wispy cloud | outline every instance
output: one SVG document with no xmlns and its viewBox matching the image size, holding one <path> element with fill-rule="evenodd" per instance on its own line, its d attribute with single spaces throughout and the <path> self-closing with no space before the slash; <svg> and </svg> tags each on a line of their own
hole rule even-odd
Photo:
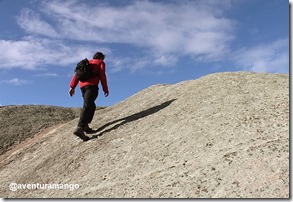
<svg viewBox="0 0 293 202">
<path fill-rule="evenodd" d="M 289 48 L 289 39 L 280 39 L 268 44 L 260 44 L 253 47 L 243 48 L 235 52 L 233 59 L 235 63 L 247 70 L 258 72 L 270 72 L 289 73 L 289 53 L 288 55 Z"/>
<path fill-rule="evenodd" d="M 227 9 L 228 0 L 223 3 L 212 3 L 212 1 L 193 1 L 195 2 L 184 1 L 181 3 L 172 3 L 168 4 L 164 3 L 145 1 L 133 1 L 128 5 L 116 7 L 104 4 L 98 4 L 92 5 L 74 1 L 45 1 L 43 5 L 47 13 L 55 17 L 56 27 L 57 32 L 65 38 L 70 38 L 76 40 L 88 40 L 97 42 L 116 43 L 125 43 L 140 47 L 149 48 L 156 54 L 177 53 L 199 57 L 202 59 L 216 60 L 221 58 L 229 46 L 229 42 L 233 39 L 234 28 L 234 24 L 233 20 L 226 18 L 222 15 L 223 10 Z M 84 15 L 84 10 L 90 10 L 89 15 Z M 35 32 L 39 32 L 37 26 Z M 80 30 L 88 30 L 84 32 Z"/>
<path fill-rule="evenodd" d="M 25 8 L 21 10 L 20 16 L 17 17 L 17 21 L 21 28 L 22 28 L 28 32 L 28 33 L 32 33 L 34 34 L 47 36 L 54 37 L 58 37 L 58 35 L 56 31 L 52 25 L 43 20 L 42 20 L 40 15 L 34 11 L 28 8 Z"/>
<path fill-rule="evenodd" d="M 34 37 L 17 41 L 0 41 L 0 48 L 4 48 L 11 47 L 10 51 L 0 58 L 4 63 L 0 67 L 21 67 L 27 69 L 32 69 L 37 68 L 39 63 L 50 64 L 66 64 L 70 63 L 72 58 L 80 58 L 81 55 L 88 55 L 90 51 L 98 49 L 95 45 L 85 45 L 81 47 L 72 46 L 63 42 L 72 40 L 83 42 L 88 41 L 96 44 L 100 43 L 125 44 L 135 47 L 144 48 L 149 53 L 147 57 L 156 62 L 153 64 L 165 66 L 175 62 L 175 64 L 180 56 L 189 56 L 195 60 L 206 61 L 214 61 L 221 60 L 226 53 L 229 52 L 229 45 L 234 36 L 234 21 L 223 16 L 223 11 L 227 10 L 232 1 L 225 1 L 223 3 L 212 1 L 193 1 L 171 2 L 131 1 L 127 4 L 115 6 L 104 3 L 98 3 L 78 1 L 70 0 L 72 1 L 42 1 L 37 9 L 24 8 L 21 12 L 17 19 L 18 24 L 25 32 Z M 133 59 L 132 70 L 139 69 L 148 63 L 142 59 Z M 36 59 L 35 55 L 40 55 L 41 59 Z M 114 58 L 119 58 L 119 55 L 115 55 Z M 14 63 L 9 62 L 13 58 Z M 120 68 L 117 65 L 116 70 Z"/>
<path fill-rule="evenodd" d="M 33 76 L 38 77 L 58 77 L 58 74 L 52 73 L 43 73 L 41 74 L 36 74 Z"/>
<path fill-rule="evenodd" d="M 0 81 L 0 83 L 3 83 L 12 85 L 19 86 L 29 84 L 32 82 L 28 80 L 25 80 L 17 78 L 15 78 L 8 80 L 4 80 Z"/>
<path fill-rule="evenodd" d="M 150 66 L 149 67 L 154 65 L 154 61 L 148 56 L 145 56 L 143 57 L 132 58 L 128 57 L 123 57 L 109 58 L 109 60 L 108 60 L 111 67 L 111 72 L 118 72 L 124 70 L 124 71 L 126 70 L 131 73 L 135 73 L 135 72 L 143 69 L 148 66 Z"/>
<path fill-rule="evenodd" d="M 94 46 L 80 45 L 77 44 L 73 45 L 57 39 L 52 39 L 33 37 L 30 36 L 18 41 L 8 40 L 0 40 L 0 47 L 3 51 L 0 55 L 0 68 L 19 68 L 31 70 L 43 68 L 44 66 L 49 65 L 65 66 L 74 63 L 82 58 L 92 56 L 92 55 L 96 49 Z M 106 52 L 110 52 L 105 48 L 99 48 Z"/>
<path fill-rule="evenodd" d="M 230 18 L 225 14 L 237 1 L 233 0 L 217 1 L 213 0 L 181 1 L 127 1 L 114 5 L 102 1 L 96 2 L 92 1 L 70 0 L 61 1 L 57 0 L 43 0 L 32 8 L 23 8 L 17 18 L 18 25 L 26 32 L 27 36 L 19 40 L 0 40 L 0 49 L 5 51 L 0 56 L 0 68 L 12 68 L 35 69 L 51 65 L 66 66 L 74 63 L 84 57 L 91 57 L 96 50 L 100 50 L 111 56 L 108 60 L 114 72 L 125 70 L 134 72 L 152 65 L 163 67 L 175 65 L 180 58 L 187 57 L 197 62 L 216 62 L 225 60 L 229 58 L 239 66 L 243 66 L 246 70 L 261 71 L 284 71 L 288 66 L 288 49 L 286 45 L 286 41 L 282 40 L 252 47 L 245 47 L 239 50 L 231 50 L 232 44 L 236 37 L 237 22 Z M 111 50 L 113 44 L 125 45 L 140 49 L 142 53 L 126 56 Z"/>
<path fill-rule="evenodd" d="M 172 66 L 177 63 L 178 58 L 173 55 L 161 55 L 157 58 L 155 58 L 154 63 L 159 65 L 166 66 Z"/>
</svg>

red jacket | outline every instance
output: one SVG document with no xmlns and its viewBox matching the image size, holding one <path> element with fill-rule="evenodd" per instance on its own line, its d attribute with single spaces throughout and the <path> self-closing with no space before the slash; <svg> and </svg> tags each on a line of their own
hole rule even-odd
<svg viewBox="0 0 293 202">
<path fill-rule="evenodd" d="M 101 82 L 104 93 L 109 93 L 108 91 L 107 80 L 105 72 L 106 70 L 106 66 L 103 60 L 95 59 L 91 59 L 93 60 L 89 60 L 89 62 L 91 65 L 92 70 L 95 72 L 99 71 L 99 77 L 95 77 L 88 79 L 90 80 L 84 81 L 85 82 L 80 81 L 80 89 L 81 88 L 88 85 L 98 85 L 100 80 L 101 80 Z M 76 76 L 75 73 L 70 83 L 70 88 L 76 89 L 75 88 L 80 80 L 76 80 Z M 99 67 L 100 71 L 98 69 Z"/>
</svg>

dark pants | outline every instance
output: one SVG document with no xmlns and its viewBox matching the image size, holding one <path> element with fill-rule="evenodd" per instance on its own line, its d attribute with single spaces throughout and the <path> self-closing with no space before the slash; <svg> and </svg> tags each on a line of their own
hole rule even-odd
<svg viewBox="0 0 293 202">
<path fill-rule="evenodd" d="M 98 95 L 98 86 L 85 86 L 81 88 L 81 90 L 84 102 L 83 107 L 82 111 L 81 109 L 80 118 L 78 124 L 79 127 L 84 127 L 88 124 L 91 123 L 92 119 L 93 119 L 96 108 L 95 101 Z"/>
</svg>

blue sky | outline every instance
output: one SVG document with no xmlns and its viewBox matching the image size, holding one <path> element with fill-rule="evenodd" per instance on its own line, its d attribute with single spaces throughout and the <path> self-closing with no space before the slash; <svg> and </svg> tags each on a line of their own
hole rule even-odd
<svg viewBox="0 0 293 202">
<path fill-rule="evenodd" d="M 149 0 L 25 0 L 0 0 L 0 82 L 1 86 L 0 95 L 0 105 L 13 105 L 30 104 L 53 105 L 69 107 L 78 107 L 82 106 L 81 92 L 77 87 L 75 97 L 68 97 L 69 83 L 74 73 L 74 69 L 77 62 L 85 57 L 91 58 L 96 51 L 102 51 L 107 55 L 105 60 L 110 94 L 106 99 L 101 89 L 96 104 L 100 106 L 111 106 L 148 87 L 157 84 L 172 84 L 186 80 L 195 79 L 213 73 L 231 71 L 248 71 L 278 73 L 289 73 L 289 0 Z"/>
</svg>

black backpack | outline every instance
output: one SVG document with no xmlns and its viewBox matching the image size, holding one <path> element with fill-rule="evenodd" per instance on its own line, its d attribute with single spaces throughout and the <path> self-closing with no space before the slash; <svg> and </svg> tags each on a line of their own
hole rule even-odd
<svg viewBox="0 0 293 202">
<path fill-rule="evenodd" d="M 91 68 L 89 62 L 87 58 L 86 58 L 77 63 L 77 65 L 75 69 L 75 73 L 77 80 L 81 81 L 85 81 L 98 75 L 94 73 Z"/>
</svg>

